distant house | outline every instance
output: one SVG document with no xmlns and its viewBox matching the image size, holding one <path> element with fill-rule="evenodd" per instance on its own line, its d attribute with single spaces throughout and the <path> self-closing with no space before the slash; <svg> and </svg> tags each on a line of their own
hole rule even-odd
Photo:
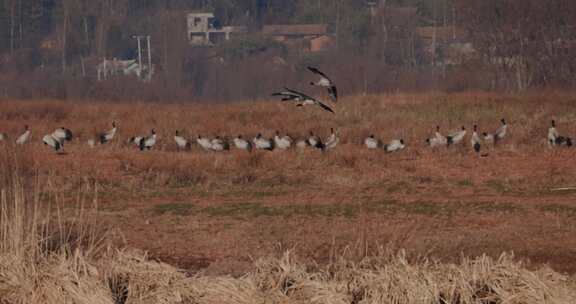
<svg viewBox="0 0 576 304">
<path fill-rule="evenodd" d="M 40 48 L 46 50 L 54 50 L 58 49 L 58 42 L 56 39 L 52 39 L 46 38 L 47 39 L 43 39 L 40 43 Z"/>
<path fill-rule="evenodd" d="M 293 25 L 264 25 L 261 30 L 260 34 L 283 43 L 292 48 L 315 52 L 322 51 L 332 48 L 335 44 L 334 36 L 329 33 L 327 24 L 295 24 Z M 190 45 L 197 46 L 211 46 L 230 39 L 236 35 L 247 34 L 247 27 L 243 26 L 221 26 L 213 13 L 209 12 L 192 12 L 187 14 L 187 34 Z"/>
<path fill-rule="evenodd" d="M 475 54 L 476 52 L 465 31 L 456 27 L 450 26 L 440 26 L 436 27 L 432 26 L 426 27 L 416 27 L 416 33 L 425 46 L 425 53 L 429 60 L 441 65 L 455 65 L 461 63 Z"/>
<path fill-rule="evenodd" d="M 320 36 L 328 34 L 328 26 L 325 24 L 301 24 L 297 25 L 263 25 L 262 32 L 264 35 L 273 37 L 276 41 L 283 41 L 293 39 L 309 39 L 316 38 Z"/>
<path fill-rule="evenodd" d="M 378 17 L 382 19 L 383 23 L 388 26 L 393 30 L 399 30 L 412 31 L 416 26 L 420 18 L 418 15 L 417 8 L 408 6 L 409 7 L 383 7 L 377 10 L 375 14 L 377 18 Z"/>
<path fill-rule="evenodd" d="M 293 47 L 297 46 L 301 48 L 305 51 L 313 51 L 311 52 L 324 51 L 334 46 L 334 38 L 329 33 L 327 24 L 296 24 L 294 25 L 264 25 L 262 29 L 262 34 L 277 41 Z"/>
<path fill-rule="evenodd" d="M 188 39 L 190 44 L 196 46 L 207 46 L 216 44 L 223 41 L 229 40 L 234 35 L 244 33 L 247 31 L 246 27 L 240 26 L 220 26 L 213 13 L 205 12 L 194 12 L 187 15 L 187 25 Z"/>
<path fill-rule="evenodd" d="M 318 52 L 328 50 L 334 48 L 336 44 L 335 39 L 331 36 L 327 35 L 323 35 L 316 38 L 311 39 L 310 42 L 310 51 L 313 52 Z"/>
<path fill-rule="evenodd" d="M 451 26 L 436 26 L 438 27 L 430 26 L 426 27 L 417 27 L 416 32 L 420 39 L 425 42 L 432 43 L 434 39 L 438 42 L 457 41 L 466 39 L 466 32 L 458 28 Z"/>
</svg>

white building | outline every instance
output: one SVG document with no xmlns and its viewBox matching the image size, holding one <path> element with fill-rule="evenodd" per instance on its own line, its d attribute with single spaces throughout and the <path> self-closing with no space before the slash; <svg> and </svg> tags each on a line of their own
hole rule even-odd
<svg viewBox="0 0 576 304">
<path fill-rule="evenodd" d="M 107 59 L 103 59 L 96 67 L 97 71 L 97 77 L 98 81 L 106 80 L 111 77 L 116 76 L 122 75 L 124 76 L 133 75 L 146 82 L 150 81 L 154 73 L 154 66 L 150 67 L 144 64 L 140 65 L 136 59 L 130 60 L 119 60 L 115 58 L 111 60 Z"/>
</svg>

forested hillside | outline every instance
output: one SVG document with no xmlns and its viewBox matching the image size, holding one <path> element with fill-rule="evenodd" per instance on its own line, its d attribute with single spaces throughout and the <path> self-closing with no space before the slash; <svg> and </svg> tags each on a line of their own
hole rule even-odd
<svg viewBox="0 0 576 304">
<path fill-rule="evenodd" d="M 438 90 L 458 91 L 468 89 L 501 90 L 524 90 L 536 87 L 570 87 L 574 85 L 576 34 L 576 2 L 572 0 L 375 0 L 371 1 L 347 0 L 63 0 L 1 0 L 0 8 L 0 97 L 27 98 L 33 97 L 106 99 L 131 98 L 146 100 L 215 100 L 258 99 L 266 96 L 270 90 L 286 84 L 298 84 L 305 65 L 319 65 L 336 77 L 346 93 L 376 93 L 389 91 Z M 152 82 L 144 83 L 132 77 L 102 81 L 96 81 L 96 67 L 104 59 L 137 59 L 137 42 L 133 35 L 149 35 L 151 39 L 151 58 L 155 72 Z M 261 33 L 263 26 L 277 24 L 326 24 L 334 46 L 321 52 L 308 52 L 297 46 L 281 43 Z M 248 32 L 244 35 L 209 47 L 191 47 L 186 34 L 186 15 L 191 12 L 213 12 L 219 25 L 245 26 Z"/>
</svg>

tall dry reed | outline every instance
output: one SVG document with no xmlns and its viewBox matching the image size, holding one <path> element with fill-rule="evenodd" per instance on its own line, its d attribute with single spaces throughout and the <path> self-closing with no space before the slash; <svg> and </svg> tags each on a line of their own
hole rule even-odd
<svg viewBox="0 0 576 304">
<path fill-rule="evenodd" d="M 576 281 L 549 269 L 529 270 L 523 263 L 515 261 L 512 255 L 504 254 L 497 260 L 486 256 L 470 259 L 465 258 L 458 264 L 441 263 L 424 259 L 417 262 L 410 262 L 401 250 L 398 254 L 384 253 L 358 259 L 342 254 L 326 266 L 299 259 L 290 251 L 281 256 L 258 260 L 251 271 L 239 278 L 227 276 L 208 276 L 201 273 L 191 276 L 167 264 L 149 260 L 145 254 L 134 251 L 113 249 L 105 243 L 94 222 L 87 215 L 97 219 L 90 208 L 80 209 L 76 216 L 63 216 L 63 210 L 55 207 L 57 200 L 50 204 L 50 196 L 40 195 L 38 182 L 29 184 L 19 174 L 17 169 L 13 169 L 0 187 L 0 304 L 71 303 L 87 304 L 174 303 L 335 303 L 446 304 L 515 303 L 519 304 L 554 303 L 574 303 L 576 299 Z"/>
</svg>

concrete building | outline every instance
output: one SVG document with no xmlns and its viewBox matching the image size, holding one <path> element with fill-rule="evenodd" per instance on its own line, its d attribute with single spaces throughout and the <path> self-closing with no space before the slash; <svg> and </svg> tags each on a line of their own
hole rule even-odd
<svg viewBox="0 0 576 304">
<path fill-rule="evenodd" d="M 210 46 L 230 39 L 233 35 L 245 33 L 248 30 L 243 26 L 220 26 L 213 13 L 207 12 L 192 12 L 187 15 L 187 23 L 188 39 L 190 44 L 196 46 Z"/>
</svg>

